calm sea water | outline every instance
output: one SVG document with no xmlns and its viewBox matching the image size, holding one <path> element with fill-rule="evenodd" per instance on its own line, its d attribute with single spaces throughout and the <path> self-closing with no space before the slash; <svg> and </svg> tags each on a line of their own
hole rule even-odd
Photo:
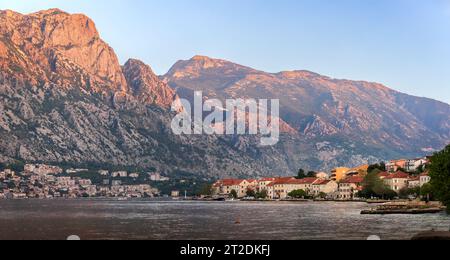
<svg viewBox="0 0 450 260">
<path fill-rule="evenodd" d="M 360 211 L 371 206 L 364 203 L 331 203 L 327 202 L 283 203 L 207 202 L 161 201 L 124 201 L 102 200 L 16 200 L 14 201 L 0 201 L 0 239 L 65 239 L 71 235 L 77 235 L 83 239 L 167 239 L 171 240 L 180 239 L 194 240 L 202 239 L 249 240 L 293 240 L 316 239 L 365 239 L 371 235 L 376 235 L 384 239 L 409 239 L 419 232 L 433 230 L 448 231 L 450 227 L 450 217 L 444 214 L 415 215 L 366 216 L 360 215 Z M 241 224 L 235 224 L 238 219 Z"/>
</svg>

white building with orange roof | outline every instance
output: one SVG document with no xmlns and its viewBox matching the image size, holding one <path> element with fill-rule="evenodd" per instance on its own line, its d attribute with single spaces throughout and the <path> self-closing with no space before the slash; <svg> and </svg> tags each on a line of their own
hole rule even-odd
<svg viewBox="0 0 450 260">
<path fill-rule="evenodd" d="M 274 199 L 286 199 L 292 191 L 298 190 L 302 190 L 312 195 L 313 191 L 313 184 L 319 180 L 318 178 L 306 178 L 302 179 L 288 178 L 279 178 L 272 183 L 268 185 L 269 189 L 269 198 Z"/>
<path fill-rule="evenodd" d="M 247 190 L 250 190 L 257 191 L 258 186 L 258 182 L 259 183 L 257 179 L 248 179 L 246 180 L 248 184 L 247 186 Z"/>
<path fill-rule="evenodd" d="M 216 195 L 227 195 L 227 196 L 231 194 L 232 190 L 236 190 L 237 194 L 240 189 L 240 184 L 242 181 L 243 180 L 233 179 L 223 179 L 225 180 L 220 180 L 213 184 L 213 194 Z"/>
<path fill-rule="evenodd" d="M 408 182 L 410 178 L 410 175 L 406 173 L 402 172 L 397 172 L 395 173 L 390 175 L 383 180 L 388 187 L 392 190 L 398 193 L 403 189 L 408 187 Z"/>
<path fill-rule="evenodd" d="M 312 185 L 312 188 L 314 196 L 318 196 L 323 193 L 328 195 L 337 192 L 339 187 L 338 183 L 332 180 L 327 180 L 321 179 L 317 181 Z"/>
<path fill-rule="evenodd" d="M 339 186 L 338 191 L 336 194 L 336 199 L 341 200 L 353 200 L 356 196 L 357 198 L 357 193 L 362 190 L 362 186 L 364 179 L 364 178 L 356 176 L 352 176 L 354 177 L 349 177 L 339 182 Z"/>
<path fill-rule="evenodd" d="M 223 179 L 225 180 L 220 180 L 213 184 L 213 194 L 216 195 L 220 195 L 227 196 L 231 194 L 233 190 L 236 191 L 238 198 L 242 198 L 246 196 L 248 191 L 251 190 L 257 191 L 256 190 L 258 183 L 258 181 L 254 179 L 247 180 L 235 179 Z"/>
<path fill-rule="evenodd" d="M 390 176 L 390 173 L 386 172 L 382 172 L 378 174 L 378 177 L 383 180 L 384 179 Z"/>
<path fill-rule="evenodd" d="M 268 185 L 272 183 L 277 179 L 275 178 L 263 178 L 259 180 L 258 179 L 257 191 L 259 191 L 260 192 L 264 190 L 268 192 Z"/>
</svg>

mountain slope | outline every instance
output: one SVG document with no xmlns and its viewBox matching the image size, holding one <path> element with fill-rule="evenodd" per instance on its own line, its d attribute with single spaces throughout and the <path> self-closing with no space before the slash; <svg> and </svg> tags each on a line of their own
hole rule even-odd
<svg viewBox="0 0 450 260">
<path fill-rule="evenodd" d="M 148 65 L 132 59 L 121 67 L 112 48 L 102 41 L 92 20 L 83 15 L 72 15 L 56 9 L 52 9 L 28 15 L 24 15 L 9 11 L 0 11 L 0 162 L 16 161 L 56 163 L 62 162 L 108 164 L 140 167 L 144 169 L 154 168 L 163 173 L 189 172 L 204 176 L 224 177 L 293 175 L 299 167 L 317 170 L 327 170 L 340 165 L 353 166 L 389 158 L 424 155 L 423 150 L 437 149 L 449 140 L 449 106 L 432 100 L 417 98 L 396 92 L 377 84 L 330 79 L 310 72 L 301 71 L 270 74 L 225 61 L 198 56 L 191 60 L 178 62 L 162 80 L 156 76 Z M 203 90 L 208 98 L 217 97 L 222 99 L 230 97 L 248 98 L 281 98 L 282 133 L 279 144 L 269 147 L 259 147 L 259 136 L 174 136 L 169 125 L 174 115 L 169 109 L 170 104 L 180 96 L 189 98 L 194 90 Z"/>
<path fill-rule="evenodd" d="M 273 74 L 260 71 L 222 60 L 200 56 L 196 56 L 190 60 L 177 62 L 164 77 L 165 81 L 169 83 L 182 97 L 189 98 L 192 91 L 203 91 L 207 97 L 224 99 L 240 97 L 263 98 L 273 98 L 280 99 L 281 118 L 296 129 L 301 134 L 303 139 L 320 138 L 328 139 L 334 137 L 354 142 L 362 143 L 370 148 L 378 149 L 386 154 L 396 151 L 415 154 L 432 149 L 440 149 L 450 141 L 450 106 L 440 102 L 428 99 L 409 96 L 395 91 L 379 84 L 359 81 L 339 80 L 306 71 L 292 71 Z"/>
<path fill-rule="evenodd" d="M 276 162 L 282 157 L 271 150 L 261 151 L 257 146 L 259 139 L 233 136 L 174 136 L 170 128 L 170 122 L 174 115 L 168 108 L 177 97 L 175 92 L 152 72 L 151 68 L 138 60 L 130 60 L 121 68 L 113 50 L 101 40 L 92 21 L 83 15 L 72 15 L 53 9 L 28 15 L 24 15 L 9 11 L 0 11 L 0 162 L 11 162 L 16 161 L 56 163 L 92 163 L 140 167 L 144 169 L 154 168 L 163 173 L 191 172 L 204 176 L 221 176 L 268 175 L 275 169 L 283 174 L 290 174 L 287 164 Z"/>
</svg>

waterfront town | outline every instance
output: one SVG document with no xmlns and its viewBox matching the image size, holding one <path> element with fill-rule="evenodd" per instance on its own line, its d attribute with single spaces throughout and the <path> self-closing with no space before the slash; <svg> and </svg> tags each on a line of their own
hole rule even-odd
<svg viewBox="0 0 450 260">
<path fill-rule="evenodd" d="M 54 198 L 118 197 L 127 198 L 149 198 L 161 196 L 161 192 L 148 183 L 153 182 L 165 182 L 170 179 L 158 173 L 148 173 L 145 179 L 149 182 L 138 182 L 130 185 L 128 180 L 137 180 L 142 173 L 129 173 L 125 171 L 116 171 L 100 170 L 94 173 L 97 183 L 92 182 L 93 176 L 79 175 L 81 173 L 90 171 L 87 169 L 68 169 L 64 170 L 60 167 L 43 164 L 26 164 L 21 172 L 16 172 L 10 169 L 6 169 L 0 172 L 0 199 L 14 199 L 37 198 L 43 199 Z M 239 199 L 253 197 L 260 199 L 275 200 L 283 200 L 297 198 L 308 198 L 338 200 L 353 200 L 358 199 L 358 195 L 363 189 L 364 178 L 369 174 L 369 164 L 353 168 L 338 167 L 329 173 L 321 172 L 311 172 L 305 176 L 287 177 L 270 177 L 255 179 L 227 179 L 219 180 L 212 185 L 211 192 L 214 198 L 232 198 Z M 427 158 L 421 158 L 412 160 L 397 160 L 384 163 L 383 171 L 378 170 L 377 176 L 392 191 L 398 193 L 406 189 L 420 188 L 430 182 L 430 178 L 425 170 L 429 162 Z M 173 197 L 180 197 L 180 191 L 174 190 L 169 194 Z"/>
<path fill-rule="evenodd" d="M 238 199 L 247 198 L 253 198 L 273 200 L 282 200 L 300 198 L 298 197 L 307 198 L 337 200 L 357 200 L 359 194 L 363 191 L 365 179 L 369 173 L 370 165 L 362 165 L 362 166 L 351 168 L 340 167 L 333 170 L 329 173 L 321 172 L 318 173 L 312 172 L 305 176 L 295 177 L 272 177 L 256 179 L 226 179 L 220 180 L 213 184 L 212 188 L 212 192 L 215 197 L 220 197 L 227 198 L 232 197 Z M 429 163 L 428 158 L 420 158 L 418 159 L 389 161 L 383 165 L 383 171 L 378 169 L 375 176 L 383 183 L 386 188 L 394 194 L 399 194 L 403 191 L 408 190 L 420 189 L 431 181 L 428 173 L 425 168 Z"/>
<path fill-rule="evenodd" d="M 130 173 L 123 171 L 110 172 L 107 170 L 101 170 L 96 173 L 102 184 L 95 185 L 91 179 L 87 178 L 76 177 L 77 174 L 87 172 L 89 169 L 70 169 L 64 170 L 60 167 L 42 164 L 25 164 L 23 172 L 16 172 L 10 169 L 6 169 L 0 172 L 0 199 L 16 199 L 37 198 L 41 199 L 58 198 L 102 197 L 141 198 L 159 196 L 159 191 L 147 184 L 129 185 L 122 184 L 126 180 L 139 178 L 139 173 Z M 166 180 L 166 177 L 161 177 L 158 173 L 149 174 L 149 179 L 156 181 Z"/>
</svg>

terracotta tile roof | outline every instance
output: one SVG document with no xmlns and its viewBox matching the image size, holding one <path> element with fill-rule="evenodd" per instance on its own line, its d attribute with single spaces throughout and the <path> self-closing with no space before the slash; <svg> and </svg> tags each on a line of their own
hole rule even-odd
<svg viewBox="0 0 450 260">
<path fill-rule="evenodd" d="M 313 184 L 316 185 L 326 185 L 330 182 L 332 181 L 330 180 L 318 180 L 318 181 Z"/>
<path fill-rule="evenodd" d="M 390 174 L 387 172 L 382 172 L 377 175 L 381 178 L 382 177 L 388 177 Z"/>
<path fill-rule="evenodd" d="M 271 186 L 275 185 L 279 185 L 290 184 L 295 185 L 308 184 L 312 184 L 318 180 L 317 178 L 312 178 L 296 179 L 291 177 L 287 177 L 285 178 L 278 178 L 273 182 Z"/>
<path fill-rule="evenodd" d="M 221 183 L 221 185 L 226 186 L 234 186 L 239 185 L 245 180 L 233 179 L 225 179 L 220 181 Z"/>
<path fill-rule="evenodd" d="M 310 178 L 297 179 L 291 180 L 289 184 L 312 184 L 319 180 L 320 179 L 312 177 Z"/>
<path fill-rule="evenodd" d="M 341 182 L 341 183 L 352 184 L 358 184 L 363 182 L 364 180 L 364 178 L 356 176 L 352 176 L 352 177 L 347 178 L 342 181 Z"/>
<path fill-rule="evenodd" d="M 295 179 L 294 177 L 278 177 L 280 178 L 275 178 L 275 182 L 276 180 L 277 182 L 280 181 L 287 181 Z"/>
<path fill-rule="evenodd" d="M 261 182 L 275 181 L 275 178 L 263 178 L 258 181 Z"/>
<path fill-rule="evenodd" d="M 411 176 L 408 174 L 400 171 L 398 172 L 397 172 L 388 176 L 388 177 L 385 178 L 387 179 L 407 179 Z"/>
<path fill-rule="evenodd" d="M 422 176 L 429 176 L 429 172 L 427 172 L 429 171 L 425 172 L 419 175 Z"/>
</svg>

